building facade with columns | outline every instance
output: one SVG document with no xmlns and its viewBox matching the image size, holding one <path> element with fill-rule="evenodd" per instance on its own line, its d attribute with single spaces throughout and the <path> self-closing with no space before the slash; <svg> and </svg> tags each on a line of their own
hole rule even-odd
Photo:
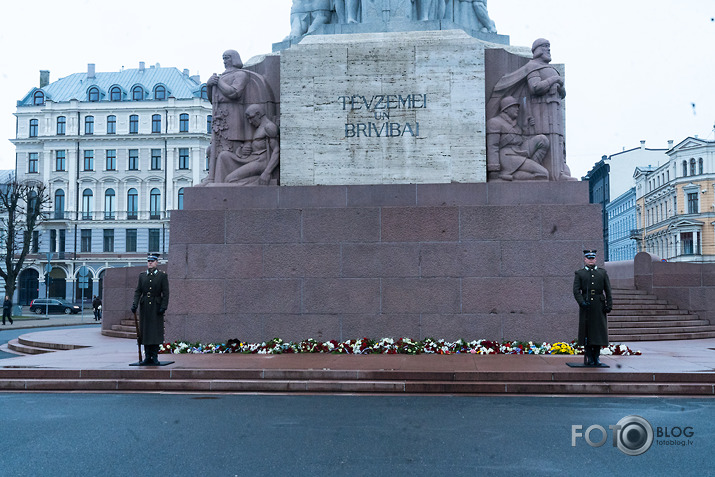
<svg viewBox="0 0 715 477">
<path fill-rule="evenodd" d="M 183 208 L 183 190 L 200 182 L 207 174 L 206 150 L 211 138 L 211 105 L 206 96 L 206 85 L 186 70 L 157 65 L 146 67 L 142 61 L 138 68 L 104 73 L 96 72 L 93 63 L 86 70 L 50 83 L 48 71 L 41 71 L 39 87 L 33 87 L 16 105 L 16 173 L 19 181 L 32 180 L 43 182 L 47 187 L 50 199 L 47 217 L 33 237 L 31 252 L 18 279 L 15 303 L 26 304 L 38 296 L 62 297 L 72 301 L 100 294 L 103 271 L 110 267 L 122 267 L 144 263 L 147 252 L 159 252 L 167 260 L 170 211 Z M 88 287 L 81 287 L 78 278 L 80 271 L 88 276 Z M 51 268 L 48 281 L 45 273 Z"/>
<path fill-rule="evenodd" d="M 692 137 L 688 137 L 666 152 L 670 160 L 658 167 L 646 168 L 637 168 L 634 174 L 635 181 L 637 228 L 632 235 L 637 242 L 639 251 L 646 251 L 669 261 L 706 262 L 715 262 L 715 142 Z"/>
</svg>

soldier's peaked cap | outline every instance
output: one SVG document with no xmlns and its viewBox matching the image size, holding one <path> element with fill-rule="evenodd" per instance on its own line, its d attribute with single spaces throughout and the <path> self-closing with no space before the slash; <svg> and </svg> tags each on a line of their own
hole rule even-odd
<svg viewBox="0 0 715 477">
<path fill-rule="evenodd" d="M 584 256 L 586 258 L 587 258 L 591 259 L 596 258 L 597 250 L 593 249 L 594 250 L 583 250 Z"/>
</svg>

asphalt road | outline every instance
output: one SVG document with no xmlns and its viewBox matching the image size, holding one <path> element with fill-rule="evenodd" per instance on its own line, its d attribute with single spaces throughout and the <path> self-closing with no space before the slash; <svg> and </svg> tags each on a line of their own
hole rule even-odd
<svg viewBox="0 0 715 477">
<path fill-rule="evenodd" d="M 713 399 L 507 397 L 227 395 L 116 394 L 0 394 L 0 428 L 2 432 L 0 467 L 1 476 L 152 475 L 200 475 L 223 476 L 246 475 L 496 475 L 500 476 L 581 475 L 704 475 L 712 468 L 715 410 Z M 629 415 L 639 415 L 648 420 L 654 432 L 687 433 L 689 438 L 656 439 L 644 454 L 631 457 L 612 445 L 609 427 Z M 594 448 L 579 436 L 572 447 L 572 426 L 602 426 L 608 433 L 606 444 Z M 598 429 L 589 434 L 592 442 L 601 441 Z"/>
</svg>

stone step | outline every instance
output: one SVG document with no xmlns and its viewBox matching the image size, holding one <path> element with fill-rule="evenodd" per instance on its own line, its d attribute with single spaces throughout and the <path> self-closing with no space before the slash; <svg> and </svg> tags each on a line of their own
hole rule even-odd
<svg viewBox="0 0 715 477">
<path fill-rule="evenodd" d="M 48 378 L 24 379 L 0 378 L 0 390 L 44 391 L 120 391 L 153 392 L 161 391 L 218 393 L 237 392 L 295 392 L 326 393 L 346 392 L 357 393 L 436 393 L 440 394 L 451 393 L 519 395 L 524 394 L 603 395 L 658 395 L 713 396 L 715 392 L 713 384 L 705 382 L 657 382 L 649 381 L 613 381 L 603 380 L 604 374 L 595 369 L 590 372 L 602 378 L 598 381 L 587 382 L 523 381 L 515 380 L 491 381 L 417 380 L 280 380 L 264 379 L 226 380 L 136 379 L 128 378 L 106 379 L 97 378 L 77 379 L 52 379 Z"/>
<path fill-rule="evenodd" d="M 59 350 L 56 349 L 29 345 L 21 343 L 18 339 L 13 339 L 7 343 L 8 348 L 13 351 L 19 353 L 30 355 L 44 354 L 54 352 Z"/>
<path fill-rule="evenodd" d="M 690 320 L 668 321 L 646 321 L 630 322 L 626 321 L 620 322 L 614 322 L 609 319 L 608 325 L 609 329 L 614 329 L 631 328 L 635 329 L 640 328 L 657 328 L 661 327 L 666 328 L 677 327 L 700 326 L 711 326 L 708 320 Z M 713 329 L 715 329 L 714 325 Z"/>
<path fill-rule="evenodd" d="M 136 332 L 132 331 L 132 332 L 112 330 L 107 330 L 103 329 L 101 332 L 102 335 L 107 336 L 119 338 L 137 339 Z"/>
<path fill-rule="evenodd" d="M 613 314 L 614 313 L 608 315 L 608 323 L 620 323 L 624 322 L 631 323 L 637 323 L 645 321 L 661 322 L 691 320 L 700 320 L 699 315 L 694 314 L 692 315 L 687 314 L 671 315 L 652 315 L 648 314 L 638 315 L 627 315 Z"/>
<path fill-rule="evenodd" d="M 32 347 L 43 348 L 49 349 L 54 351 L 65 350 L 69 350 L 85 348 L 88 346 L 86 346 L 71 344 L 53 343 L 30 340 L 24 337 L 25 336 L 20 336 L 18 339 L 19 344 L 26 346 Z"/>
<path fill-rule="evenodd" d="M 122 325 L 112 325 L 111 329 L 115 331 L 121 331 L 133 333 L 136 333 L 136 328 L 134 325 L 130 326 Z"/>
<path fill-rule="evenodd" d="M 645 310 L 627 309 L 625 310 L 620 308 L 614 307 L 613 312 L 608 316 L 631 316 L 635 317 L 640 316 L 687 316 L 691 315 L 688 311 L 682 310 Z"/>
<path fill-rule="evenodd" d="M 648 333 L 643 334 L 640 330 L 636 330 L 629 334 L 611 334 L 609 330 L 609 339 L 612 341 L 657 341 L 680 340 L 702 339 L 715 338 L 715 331 L 707 331 L 687 333 L 660 333 L 656 334 Z"/>
<path fill-rule="evenodd" d="M 643 309 L 652 310 L 676 310 L 680 309 L 675 305 L 669 304 L 654 304 L 646 305 L 638 304 L 620 303 L 614 302 L 613 305 L 614 309 L 616 308 L 624 310 L 645 310 Z"/>
<path fill-rule="evenodd" d="M 618 333 L 625 333 L 629 330 L 633 330 L 639 333 L 657 333 L 655 334 L 681 332 L 686 333 L 715 331 L 715 326 L 711 325 L 677 326 L 679 327 L 664 327 L 659 324 L 654 327 L 623 327 L 613 330 Z"/>
<path fill-rule="evenodd" d="M 670 304 L 665 300 L 655 299 L 635 299 L 631 298 L 625 299 L 620 299 L 616 297 L 613 297 L 613 302 L 622 305 L 634 305 L 643 306 L 662 305 L 666 305 Z"/>
</svg>

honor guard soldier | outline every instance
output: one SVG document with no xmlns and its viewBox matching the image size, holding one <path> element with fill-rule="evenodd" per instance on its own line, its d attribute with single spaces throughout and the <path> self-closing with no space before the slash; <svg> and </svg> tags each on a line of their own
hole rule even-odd
<svg viewBox="0 0 715 477">
<path fill-rule="evenodd" d="M 134 314 L 139 306 L 140 311 L 139 334 L 141 342 L 144 346 L 145 358 L 139 365 L 144 366 L 159 366 L 158 354 L 160 345 L 164 342 L 164 315 L 169 303 L 169 286 L 167 274 L 157 269 L 158 254 L 149 254 L 147 260 L 147 270 L 139 275 L 138 284 L 135 291 L 131 310 Z"/>
<path fill-rule="evenodd" d="M 601 347 L 609 345 L 607 322 L 607 315 L 612 309 L 612 299 L 610 281 L 606 270 L 596 266 L 596 250 L 584 250 L 584 267 L 576 271 L 573 284 L 573 295 L 580 308 L 579 315 L 578 344 L 584 347 L 584 364 L 590 366 L 602 366 L 599 357 Z"/>
</svg>

